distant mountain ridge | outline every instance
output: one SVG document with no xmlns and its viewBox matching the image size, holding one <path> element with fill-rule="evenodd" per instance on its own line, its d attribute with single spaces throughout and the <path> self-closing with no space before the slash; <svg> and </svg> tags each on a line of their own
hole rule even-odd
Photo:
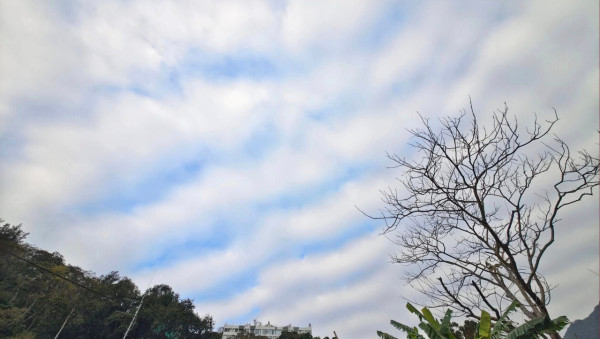
<svg viewBox="0 0 600 339">
<path fill-rule="evenodd" d="M 596 305 L 593 311 L 589 316 L 582 320 L 577 320 L 572 323 L 568 328 L 563 338 L 566 339 L 596 339 L 600 338 L 600 305 Z"/>
</svg>

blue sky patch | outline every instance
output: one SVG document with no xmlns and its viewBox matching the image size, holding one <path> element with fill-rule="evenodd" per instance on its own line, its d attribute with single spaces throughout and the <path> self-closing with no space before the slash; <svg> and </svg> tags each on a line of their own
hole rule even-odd
<svg viewBox="0 0 600 339">
<path fill-rule="evenodd" d="M 210 153 L 203 153 L 194 158 L 168 160 L 164 158 L 160 163 L 146 169 L 147 173 L 139 172 L 134 176 L 124 177 L 114 177 L 109 173 L 102 197 L 73 207 L 72 211 L 90 215 L 109 212 L 129 213 L 134 207 L 150 204 L 161 199 L 174 188 L 196 178 L 211 159 Z"/>
<path fill-rule="evenodd" d="M 273 209 L 294 209 L 303 207 L 309 205 L 314 204 L 316 200 L 320 200 L 327 196 L 336 192 L 345 184 L 358 179 L 369 172 L 372 168 L 373 164 L 351 164 L 354 166 L 349 166 L 332 173 L 330 177 L 323 177 L 321 181 L 309 185 L 299 186 L 293 190 L 287 191 L 280 195 L 266 201 L 261 202 L 256 205 L 257 210 L 266 212 Z"/>
<path fill-rule="evenodd" d="M 233 55 L 229 55 L 219 56 L 198 50 L 191 50 L 185 60 L 178 65 L 178 73 L 189 77 L 201 77 L 213 80 L 221 80 L 252 79 L 256 80 L 277 77 L 281 72 L 277 64 L 268 58 L 250 53 L 241 53 Z"/>
<path fill-rule="evenodd" d="M 233 295 L 241 293 L 257 285 L 258 279 L 257 268 L 253 266 L 244 271 L 240 271 L 232 272 L 231 276 L 208 289 L 201 291 L 194 292 L 194 300 L 198 302 L 203 301 L 203 302 L 210 301 L 221 300 Z"/>
<path fill-rule="evenodd" d="M 194 236 L 190 236 L 183 242 L 167 238 L 170 246 L 160 246 L 161 252 L 145 261 L 137 263 L 132 269 L 135 272 L 149 269 L 160 268 L 190 257 L 197 257 L 210 252 L 224 249 L 229 243 L 230 238 L 215 232 Z"/>
<path fill-rule="evenodd" d="M 319 239 L 306 243 L 300 244 L 295 247 L 296 256 L 299 258 L 304 258 L 307 256 L 334 251 L 338 250 L 354 240 L 356 240 L 368 234 L 382 226 L 379 221 L 369 220 L 365 215 L 364 217 L 365 221 L 348 225 L 342 229 L 340 233 L 332 235 L 332 236 Z M 361 214 L 357 209 L 356 213 Z"/>
</svg>

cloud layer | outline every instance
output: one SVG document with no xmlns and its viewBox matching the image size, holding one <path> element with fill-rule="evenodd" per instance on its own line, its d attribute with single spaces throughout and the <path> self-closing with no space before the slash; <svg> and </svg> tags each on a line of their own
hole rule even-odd
<svg viewBox="0 0 600 339">
<path fill-rule="evenodd" d="M 383 226 L 364 217 L 354 206 L 373 212 L 382 207 L 378 190 L 393 184 L 399 173 L 387 168 L 386 151 L 411 155 L 406 129 L 418 126 L 417 111 L 430 118 L 456 113 L 467 106 L 470 95 L 481 117 L 506 104 L 523 122 L 531 121 L 533 111 L 543 118 L 551 117 L 556 107 L 561 120 L 555 132 L 575 147 L 597 152 L 598 100 L 598 4 L 593 2 L 544 1 L 491 3 L 435 2 L 400 4 L 389 1 L 249 1 L 155 1 L 55 2 L 11 1 L 0 4 L 0 169 L 0 214 L 10 223 L 23 223 L 34 245 L 64 253 L 69 262 L 103 273 L 118 269 L 144 287 L 154 274 L 154 283 L 166 283 L 196 301 L 199 312 L 213 314 L 217 323 L 261 320 L 281 324 L 312 325 L 316 336 L 332 335 L 333 329 L 343 338 L 373 338 L 377 329 L 389 330 L 388 319 L 409 319 L 402 301 L 413 292 L 401 283 L 401 267 L 387 263 L 394 244 L 377 234 Z M 598 196 L 565 215 L 561 237 L 544 268 L 551 282 L 558 283 L 551 310 L 575 319 L 585 316 L 598 301 L 598 278 L 587 270 L 598 269 Z"/>
</svg>

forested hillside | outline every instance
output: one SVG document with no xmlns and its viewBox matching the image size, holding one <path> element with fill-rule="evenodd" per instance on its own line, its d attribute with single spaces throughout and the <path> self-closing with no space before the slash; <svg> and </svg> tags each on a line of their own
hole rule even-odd
<svg viewBox="0 0 600 339">
<path fill-rule="evenodd" d="M 31 338 L 54 338 L 60 331 L 60 337 L 69 338 L 122 338 L 127 330 L 142 299 L 143 295 L 135 284 L 127 277 L 122 276 L 116 271 L 98 277 L 92 272 L 67 264 L 59 252 L 49 253 L 24 242 L 27 234 L 19 227 L 0 221 L 0 337 Z M 132 338 L 221 338 L 218 333 L 213 332 L 213 320 L 210 315 L 198 316 L 194 311 L 194 305 L 191 299 L 182 299 L 169 285 L 156 285 L 146 291 L 142 306 L 128 334 Z"/>
</svg>

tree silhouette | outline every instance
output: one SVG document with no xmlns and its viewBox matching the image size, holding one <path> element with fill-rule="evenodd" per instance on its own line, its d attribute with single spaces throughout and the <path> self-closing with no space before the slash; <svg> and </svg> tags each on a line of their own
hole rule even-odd
<svg viewBox="0 0 600 339">
<path fill-rule="evenodd" d="M 397 253 L 393 255 L 394 262 L 407 265 L 405 280 L 431 300 L 430 307 L 449 306 L 463 315 L 476 318 L 483 308 L 490 310 L 495 320 L 511 302 L 517 301 L 523 314 L 530 319 L 549 315 L 546 307 L 550 301 L 551 286 L 540 272 L 540 262 L 556 239 L 556 230 L 560 214 L 565 207 L 578 203 L 598 186 L 598 159 L 584 150 L 573 154 L 567 144 L 557 137 L 551 137 L 549 133 L 558 120 L 556 113 L 553 119 L 542 124 L 536 118 L 532 126 L 524 130 L 518 124 L 516 118 L 509 117 L 507 107 L 494 113 L 490 127 L 480 125 L 471 106 L 470 113 L 465 111 L 459 117 L 440 119 L 441 127 L 437 131 L 429 120 L 422 118 L 423 127 L 412 131 L 412 146 L 417 152 L 417 158 L 408 160 L 397 154 L 389 155 L 395 166 L 403 171 L 400 188 L 390 188 L 382 192 L 385 205 L 380 216 L 372 217 L 386 221 L 384 233 L 399 246 Z"/>
</svg>

